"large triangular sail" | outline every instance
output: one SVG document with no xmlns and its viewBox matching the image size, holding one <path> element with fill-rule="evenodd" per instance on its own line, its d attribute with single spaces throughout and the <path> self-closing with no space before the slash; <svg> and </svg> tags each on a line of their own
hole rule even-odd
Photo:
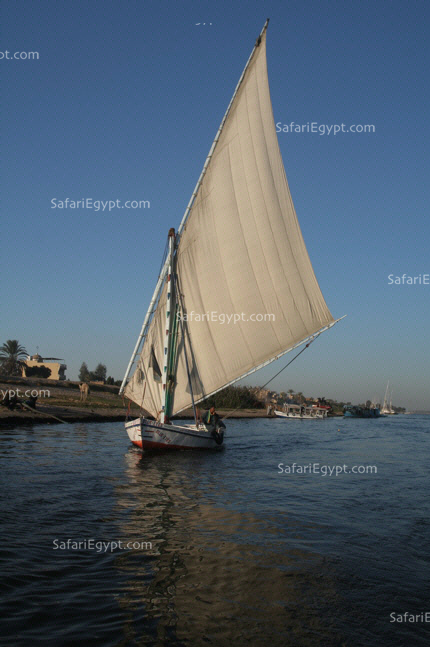
<svg viewBox="0 0 430 647">
<path fill-rule="evenodd" d="M 277 140 L 268 83 L 266 57 L 266 31 L 264 31 L 233 102 L 193 203 L 176 252 L 176 266 L 186 341 L 181 336 L 181 328 L 177 327 L 175 345 L 176 354 L 172 414 L 191 406 L 190 377 L 196 402 L 245 375 L 253 369 L 284 353 L 334 321 L 320 290 L 301 233 L 288 185 Z M 166 292 L 164 288 L 151 324 L 137 368 L 125 391 L 126 395 L 154 415 L 159 413 L 162 393 L 160 381 L 154 378 L 154 360 L 162 367 L 164 324 L 166 313 Z M 188 372 L 184 352 L 188 353 Z"/>
</svg>

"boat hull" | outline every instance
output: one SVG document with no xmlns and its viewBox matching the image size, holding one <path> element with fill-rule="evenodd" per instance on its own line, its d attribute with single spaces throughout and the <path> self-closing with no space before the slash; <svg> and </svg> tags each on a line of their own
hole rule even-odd
<svg viewBox="0 0 430 647">
<path fill-rule="evenodd" d="M 301 415 L 301 414 L 288 413 L 280 411 L 275 410 L 275 415 L 281 418 L 295 419 L 299 420 L 310 419 L 324 419 L 327 417 L 324 415 L 315 415 L 305 414 Z"/>
<path fill-rule="evenodd" d="M 182 426 L 169 424 L 162 424 L 155 421 L 143 418 L 139 418 L 125 423 L 125 425 L 129 438 L 134 445 L 143 449 L 220 449 L 223 445 L 216 442 L 209 431 L 203 428 L 197 429 L 195 425 L 186 425 Z"/>
<path fill-rule="evenodd" d="M 344 411 L 344 417 L 361 418 L 376 418 L 383 417 L 380 412 L 378 408 L 366 409 L 358 408 L 348 409 Z"/>
</svg>

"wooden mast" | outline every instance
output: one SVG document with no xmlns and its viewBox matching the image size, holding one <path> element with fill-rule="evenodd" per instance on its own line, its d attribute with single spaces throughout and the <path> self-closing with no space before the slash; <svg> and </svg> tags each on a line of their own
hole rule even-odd
<svg viewBox="0 0 430 647">
<path fill-rule="evenodd" d="M 169 250 L 167 259 L 168 265 L 166 283 L 167 294 L 166 301 L 166 321 L 163 351 L 162 388 L 160 422 L 164 423 L 167 416 L 168 419 L 170 413 L 167 409 L 169 389 L 170 385 L 169 374 L 169 368 L 172 345 L 172 320 L 176 309 L 175 288 L 175 271 L 174 267 L 175 257 L 175 228 L 169 229 Z"/>
</svg>

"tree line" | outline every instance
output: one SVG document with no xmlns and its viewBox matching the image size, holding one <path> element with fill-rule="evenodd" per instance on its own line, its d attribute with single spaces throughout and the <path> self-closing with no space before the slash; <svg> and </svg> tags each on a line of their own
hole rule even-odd
<svg viewBox="0 0 430 647">
<path fill-rule="evenodd" d="M 79 382 L 102 382 L 109 385 L 122 385 L 120 380 L 115 381 L 112 376 L 107 376 L 107 369 L 105 364 L 99 363 L 96 367 L 94 371 L 90 371 L 87 366 L 86 362 L 83 362 L 80 368 L 79 375 Z"/>
<path fill-rule="evenodd" d="M 258 399 L 250 387 L 244 386 L 229 386 L 203 401 L 199 406 L 201 408 L 209 408 L 213 406 L 220 409 L 232 409 L 236 408 L 247 409 L 264 408 L 264 402 Z"/>
</svg>

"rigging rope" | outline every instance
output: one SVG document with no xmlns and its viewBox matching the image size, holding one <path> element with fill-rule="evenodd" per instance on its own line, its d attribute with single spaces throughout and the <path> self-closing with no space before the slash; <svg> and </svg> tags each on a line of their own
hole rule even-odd
<svg viewBox="0 0 430 647">
<path fill-rule="evenodd" d="M 298 354 L 294 357 L 279 371 L 260 388 L 263 389 L 271 382 L 277 377 L 296 359 L 316 340 L 319 336 L 323 332 L 321 331 L 311 338 L 311 339 Z M 230 416 L 236 411 L 242 407 L 238 406 L 225 416 L 221 419 L 224 420 Z"/>
</svg>

